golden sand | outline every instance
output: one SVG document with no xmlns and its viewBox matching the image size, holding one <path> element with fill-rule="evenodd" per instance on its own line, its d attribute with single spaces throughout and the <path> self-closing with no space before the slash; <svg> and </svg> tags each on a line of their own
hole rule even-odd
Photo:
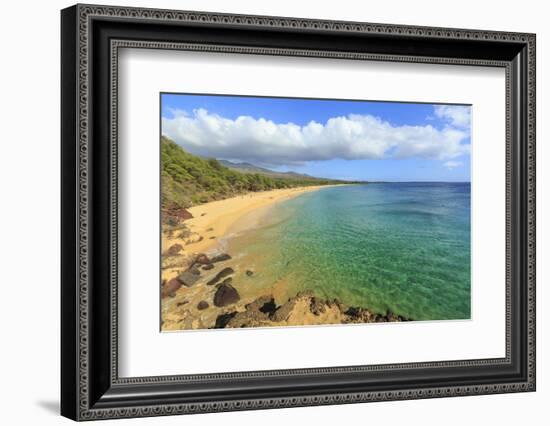
<svg viewBox="0 0 550 426">
<path fill-rule="evenodd" d="M 269 206 L 281 201 L 288 200 L 302 194 L 328 187 L 327 185 L 272 190 L 250 193 L 227 199 L 211 202 L 187 209 L 194 217 L 184 222 L 190 231 L 202 237 L 202 240 L 189 243 L 185 251 L 197 253 L 205 253 L 219 248 L 219 239 L 233 232 L 242 231 L 248 228 L 252 228 L 256 225 L 253 220 L 248 223 L 242 223 L 241 218 L 249 213 Z M 165 249 L 177 242 L 177 238 L 171 237 L 163 233 L 162 246 Z"/>
</svg>

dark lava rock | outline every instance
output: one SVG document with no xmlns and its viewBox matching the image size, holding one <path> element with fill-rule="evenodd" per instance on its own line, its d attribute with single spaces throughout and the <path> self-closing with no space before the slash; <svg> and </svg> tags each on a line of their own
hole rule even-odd
<svg viewBox="0 0 550 426">
<path fill-rule="evenodd" d="M 312 297 L 310 303 L 310 310 L 314 315 L 318 316 L 326 311 L 325 305 L 323 301 L 316 297 Z"/>
<path fill-rule="evenodd" d="M 275 312 L 277 308 L 273 296 L 262 296 L 245 306 L 247 311 L 258 311 L 267 314 L 271 314 Z"/>
<path fill-rule="evenodd" d="M 194 263 L 194 264 L 205 265 L 210 264 L 210 261 L 207 255 L 205 254 L 200 254 L 195 258 Z"/>
<path fill-rule="evenodd" d="M 214 328 L 225 328 L 226 326 L 229 322 L 237 313 L 238 312 L 233 312 L 229 313 L 225 313 L 218 316 L 215 323 Z"/>
<path fill-rule="evenodd" d="M 199 310 L 203 310 L 208 308 L 209 306 L 208 302 L 203 300 L 198 303 L 197 308 Z"/>
<path fill-rule="evenodd" d="M 202 267 L 203 270 L 210 270 L 214 268 L 215 266 L 216 265 L 209 263 L 211 264 L 207 264 L 203 266 Z"/>
<path fill-rule="evenodd" d="M 181 287 L 181 282 L 176 278 L 164 283 L 161 288 L 161 297 L 165 297 L 169 296 L 171 297 L 175 296 L 175 292 Z"/>
<path fill-rule="evenodd" d="M 232 285 L 228 284 L 222 284 L 216 291 L 213 302 L 215 306 L 219 307 L 223 307 L 237 302 L 237 301 L 241 299 L 237 291 Z"/>
<path fill-rule="evenodd" d="M 190 271 L 188 271 L 181 273 L 177 278 L 177 280 L 182 284 L 188 287 L 192 286 L 197 282 L 200 277 L 200 275 Z"/>
<path fill-rule="evenodd" d="M 216 274 L 216 276 L 207 282 L 207 285 L 213 285 L 215 284 L 223 278 L 224 278 L 234 273 L 233 269 L 229 267 L 227 267 L 222 270 Z"/>
<path fill-rule="evenodd" d="M 246 270 L 246 275 L 249 276 L 249 277 L 254 275 L 254 272 L 251 270 Z"/>
<path fill-rule="evenodd" d="M 210 262 L 213 263 L 230 260 L 231 258 L 230 254 L 224 253 L 223 254 L 217 255 L 211 258 Z"/>
<path fill-rule="evenodd" d="M 168 257 L 170 257 L 175 256 L 179 254 L 183 248 L 184 247 L 180 244 L 176 243 L 168 248 L 163 254 L 163 256 Z"/>
<path fill-rule="evenodd" d="M 186 301 L 188 300 L 184 300 L 182 301 L 177 303 L 177 306 L 180 307 L 190 302 Z"/>
</svg>

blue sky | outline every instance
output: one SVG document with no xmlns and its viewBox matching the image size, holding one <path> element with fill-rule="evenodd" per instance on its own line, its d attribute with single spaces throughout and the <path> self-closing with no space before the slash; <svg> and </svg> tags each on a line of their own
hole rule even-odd
<svg viewBox="0 0 550 426">
<path fill-rule="evenodd" d="M 223 96 L 175 94 L 161 94 L 162 133 L 174 140 L 185 149 L 196 155 L 248 162 L 280 171 L 293 171 L 324 177 L 353 180 L 420 181 L 470 181 L 470 107 L 407 103 Z"/>
</svg>

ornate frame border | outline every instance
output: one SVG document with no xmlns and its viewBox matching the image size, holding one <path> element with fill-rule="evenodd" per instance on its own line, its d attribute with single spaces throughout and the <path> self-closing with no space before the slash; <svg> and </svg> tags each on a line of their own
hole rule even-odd
<svg viewBox="0 0 550 426">
<path fill-rule="evenodd" d="M 76 86 L 77 90 L 77 161 L 75 173 L 77 180 L 77 225 L 76 246 L 78 275 L 76 292 L 77 354 L 74 389 L 78 394 L 75 400 L 78 406 L 64 411 L 71 417 L 80 420 L 252 409 L 452 396 L 525 391 L 535 390 L 535 38 L 534 34 L 422 27 L 255 16 L 81 5 L 76 5 L 74 11 L 77 22 Z M 392 35 L 406 35 L 425 38 L 497 41 L 525 44 L 527 51 L 527 153 L 527 190 L 526 194 L 528 231 L 527 262 L 528 279 L 527 286 L 528 319 L 527 324 L 527 381 L 509 383 L 394 390 L 374 392 L 334 393 L 321 395 L 232 400 L 198 403 L 171 403 L 133 407 L 116 407 L 94 408 L 90 396 L 89 381 L 90 375 L 89 284 L 90 204 L 89 119 L 91 97 L 89 75 L 91 47 L 90 26 L 94 18 L 120 18 L 151 22 L 166 21 L 181 23 L 198 23 L 284 29 L 288 28 L 332 32 Z M 510 62 L 503 61 L 376 54 L 329 51 L 229 46 L 113 39 L 111 43 L 110 85 L 111 95 L 111 242 L 111 353 L 110 380 L 113 385 L 165 383 L 233 378 L 297 375 L 316 373 L 351 372 L 413 368 L 504 364 L 510 362 L 511 318 L 510 308 L 511 292 L 510 288 L 511 218 L 511 153 L 510 142 L 512 131 L 510 127 L 512 82 Z M 300 370 L 285 370 L 193 376 L 170 376 L 120 379 L 117 372 L 117 221 L 117 148 L 117 86 L 118 52 L 119 48 L 144 48 L 211 51 L 245 54 L 288 55 L 383 61 L 439 63 L 504 67 L 506 71 L 507 148 L 506 181 L 507 204 L 506 221 L 507 232 L 506 288 L 506 359 L 477 360 L 356 367 L 341 367 Z"/>
</svg>

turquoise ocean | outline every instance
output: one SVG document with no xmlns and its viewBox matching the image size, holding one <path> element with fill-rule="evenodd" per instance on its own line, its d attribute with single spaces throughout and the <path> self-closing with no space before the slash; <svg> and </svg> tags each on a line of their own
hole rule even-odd
<svg viewBox="0 0 550 426">
<path fill-rule="evenodd" d="M 247 282 L 251 292 L 264 293 L 274 286 L 283 287 L 283 298 L 291 297 L 303 290 L 312 290 L 317 296 L 327 299 L 337 299 L 346 305 L 363 307 L 382 315 L 389 310 L 398 315 L 417 320 L 469 319 L 471 310 L 470 183 L 374 183 L 323 188 L 277 204 L 266 213 L 259 227 L 229 240 L 230 252 L 239 254 L 242 264 L 255 269 L 255 279 Z"/>
</svg>

